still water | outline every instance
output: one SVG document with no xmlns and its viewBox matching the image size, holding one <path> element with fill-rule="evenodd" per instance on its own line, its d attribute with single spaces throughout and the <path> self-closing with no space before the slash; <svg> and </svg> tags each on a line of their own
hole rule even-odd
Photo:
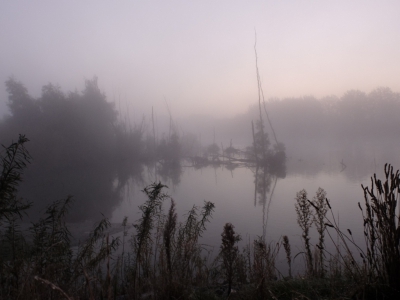
<svg viewBox="0 0 400 300">
<path fill-rule="evenodd" d="M 186 212 L 194 205 L 201 207 L 205 200 L 213 202 L 215 206 L 212 220 L 207 226 L 202 242 L 213 247 L 215 252 L 218 252 L 223 227 L 225 223 L 230 222 L 235 226 L 235 231 L 242 236 L 242 243 L 247 243 L 255 239 L 259 236 L 264 236 L 268 243 L 275 243 L 280 242 L 283 235 L 288 235 L 292 248 L 292 256 L 302 251 L 301 230 L 297 224 L 297 217 L 295 209 L 295 194 L 304 188 L 308 194 L 308 199 L 312 200 L 319 186 L 325 190 L 332 207 L 332 212 L 343 231 L 351 230 L 357 244 L 363 245 L 362 216 L 357 202 L 363 204 L 364 196 L 361 184 L 365 186 L 370 185 L 370 177 L 375 173 L 383 179 L 384 163 L 391 162 L 396 169 L 397 154 L 388 155 L 376 155 L 375 151 L 363 150 L 362 154 L 353 159 L 353 154 L 359 150 L 334 150 L 330 149 L 311 156 L 303 155 L 298 150 L 297 155 L 288 155 L 286 176 L 282 178 L 267 174 L 265 179 L 266 183 L 265 197 L 255 190 L 255 170 L 243 167 L 230 170 L 225 167 L 206 167 L 198 170 L 191 167 L 183 167 L 178 181 L 168 180 L 162 181 L 156 173 L 149 171 L 145 180 L 139 184 L 133 183 L 126 187 L 124 199 L 120 205 L 113 211 L 112 222 L 119 223 L 126 215 L 131 223 L 139 219 L 138 206 L 146 200 L 145 195 L 141 191 L 145 185 L 160 180 L 170 188 L 164 190 L 175 200 L 178 214 L 178 220 L 184 221 Z M 316 229 L 311 232 L 311 244 L 317 243 Z M 284 256 L 280 255 L 278 263 L 284 263 Z M 169 207 L 169 203 L 165 203 L 164 208 L 165 212 Z M 332 215 L 328 214 L 331 220 Z"/>
</svg>

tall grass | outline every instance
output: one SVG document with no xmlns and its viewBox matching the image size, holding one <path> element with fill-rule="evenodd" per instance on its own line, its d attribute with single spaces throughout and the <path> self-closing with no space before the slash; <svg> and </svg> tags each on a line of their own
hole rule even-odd
<svg viewBox="0 0 400 300">
<path fill-rule="evenodd" d="M 364 232 L 367 250 L 365 265 L 369 282 L 376 283 L 387 285 L 392 289 L 398 291 L 400 290 L 400 250 L 399 246 L 400 234 L 400 223 L 399 214 L 396 213 L 396 209 L 399 205 L 400 179 L 399 171 L 393 172 L 393 166 L 385 164 L 385 181 L 383 182 L 374 175 L 371 179 L 371 187 L 362 187 L 364 191 L 365 205 L 365 210 L 359 205 L 362 212 L 364 223 Z"/>
<path fill-rule="evenodd" d="M 216 207 L 210 202 L 204 202 L 203 207 L 193 206 L 179 221 L 174 200 L 165 192 L 166 186 L 160 183 L 154 183 L 143 190 L 148 200 L 138 208 L 141 214 L 129 234 L 126 217 L 121 223 L 119 237 L 113 237 L 110 232 L 112 226 L 106 217 L 93 227 L 87 238 L 75 248 L 71 248 L 71 235 L 64 220 L 73 202 L 72 197 L 57 201 L 48 207 L 42 218 L 31 226 L 27 233 L 20 229 L 20 220 L 27 205 L 16 198 L 17 187 L 23 168 L 30 158 L 23 147 L 26 140 L 22 139 L 8 147 L 2 160 L 0 227 L 0 299 L 228 299 L 395 299 L 399 296 L 400 264 L 399 244 L 400 232 L 399 216 L 397 210 L 400 188 L 400 172 L 394 172 L 392 166 L 385 164 L 385 179 L 381 181 L 373 175 L 370 187 L 362 187 L 364 192 L 364 204 L 358 203 L 364 227 L 365 245 L 357 245 L 350 230 L 344 231 L 340 229 L 324 190 L 319 188 L 312 200 L 307 199 L 307 192 L 303 190 L 296 194 L 295 209 L 297 213 L 299 226 L 303 233 L 305 270 L 292 273 L 292 248 L 287 235 L 277 242 L 267 241 L 262 237 L 250 240 L 241 248 L 239 243 L 242 237 L 234 231 L 234 224 L 228 223 L 222 228 L 221 241 L 218 253 L 210 254 L 214 248 L 201 244 L 201 239 Z M 276 267 L 282 246 L 288 263 L 288 276 L 283 276 L 280 269 Z M 333 250 L 326 247 L 327 236 L 332 240 Z M 315 230 L 318 237 L 314 243 L 310 230 Z M 169 202 L 169 208 L 165 211 L 163 206 Z"/>
<path fill-rule="evenodd" d="M 228 289 L 227 294 L 230 295 L 232 287 L 234 276 L 234 265 L 236 262 L 239 254 L 239 250 L 236 244 L 241 240 L 241 236 L 235 234 L 234 227 L 231 223 L 226 223 L 223 230 L 222 237 L 222 242 L 221 247 L 220 254 L 222 258 L 222 266 L 225 272 L 225 276 L 228 282 Z"/>
<path fill-rule="evenodd" d="M 321 277 L 324 277 L 325 273 L 324 257 L 325 239 L 325 228 L 326 230 L 325 220 L 328 209 L 325 199 L 326 199 L 326 191 L 319 187 L 313 199 L 310 203 L 315 209 L 314 219 L 314 223 L 316 227 L 318 234 L 319 239 L 317 245 L 316 243 L 317 251 L 318 255 L 316 257 L 316 261 L 314 265 L 315 269 L 314 273 Z"/>
<path fill-rule="evenodd" d="M 29 163 L 31 158 L 25 146 L 25 144 L 29 141 L 24 135 L 20 135 L 17 142 L 13 142 L 9 147 L 1 146 L 5 149 L 1 155 L 0 194 L 0 226 L 5 218 L 10 221 L 17 216 L 21 217 L 22 212 L 31 206 L 31 204 L 23 201 L 17 197 L 17 192 L 18 186 L 22 179 L 22 173 Z"/>
<path fill-rule="evenodd" d="M 307 193 L 304 189 L 297 193 L 296 198 L 296 202 L 295 207 L 297 215 L 297 220 L 299 225 L 302 230 L 302 238 L 305 246 L 306 262 L 308 276 L 313 274 L 313 258 L 310 241 L 310 236 L 309 232 L 313 222 L 313 213 L 311 209 L 311 204 L 307 197 Z"/>
</svg>

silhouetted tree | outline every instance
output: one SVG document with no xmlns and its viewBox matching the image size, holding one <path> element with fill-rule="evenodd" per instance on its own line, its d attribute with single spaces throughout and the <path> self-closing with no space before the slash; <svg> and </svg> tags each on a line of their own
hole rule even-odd
<svg viewBox="0 0 400 300">
<path fill-rule="evenodd" d="M 127 176 L 124 167 L 132 164 L 125 162 L 119 164 L 121 148 L 127 146 L 130 151 L 137 142 L 131 140 L 137 137 L 140 143 L 141 136 L 135 136 L 132 131 L 123 133 L 123 126 L 117 121 L 117 113 L 112 103 L 107 102 L 106 97 L 99 89 L 97 79 L 86 80 L 82 93 L 74 92 L 67 94 L 63 93 L 59 87 L 52 84 L 43 85 L 41 97 L 35 99 L 29 95 L 27 89 L 19 82 L 11 78 L 5 83 L 9 94 L 9 106 L 11 114 L 0 123 L 0 138 L 3 143 L 11 140 L 20 133 L 24 133 L 31 138 L 30 151 L 33 158 L 31 166 L 26 172 L 26 180 L 21 186 L 20 191 L 24 198 L 35 202 L 34 206 L 38 210 L 43 209 L 51 200 L 63 198 L 70 194 L 75 196 L 76 204 L 70 215 L 71 218 L 84 218 L 89 216 L 100 216 L 99 212 L 108 215 L 120 199 L 119 189 L 122 185 L 115 186 L 115 181 L 120 176 L 122 181 L 126 181 Z M 138 160 L 131 155 L 126 160 Z M 138 169 L 129 167 L 129 172 Z"/>
<path fill-rule="evenodd" d="M 37 115 L 39 112 L 39 108 L 35 102 L 32 97 L 30 97 L 27 90 L 23 84 L 13 78 L 9 78 L 6 82 L 6 89 L 9 95 L 9 100 L 8 104 L 11 114 L 21 122 L 23 117 L 30 116 L 34 114 Z"/>
</svg>

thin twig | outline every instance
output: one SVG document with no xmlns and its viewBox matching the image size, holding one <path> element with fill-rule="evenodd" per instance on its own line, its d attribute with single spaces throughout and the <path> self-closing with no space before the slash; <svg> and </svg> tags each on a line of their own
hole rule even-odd
<svg viewBox="0 0 400 300">
<path fill-rule="evenodd" d="M 73 300 L 73 298 L 69 297 L 62 289 L 53 283 L 49 281 L 38 276 L 34 276 L 34 279 L 42 282 L 43 283 L 48 285 L 53 289 L 60 291 L 66 299 Z"/>
</svg>

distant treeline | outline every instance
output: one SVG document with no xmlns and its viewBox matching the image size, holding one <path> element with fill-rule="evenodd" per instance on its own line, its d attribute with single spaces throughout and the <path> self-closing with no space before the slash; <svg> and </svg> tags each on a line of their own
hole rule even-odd
<svg viewBox="0 0 400 300">
<path fill-rule="evenodd" d="M 196 138 L 190 135 L 179 135 L 171 128 L 169 135 L 156 140 L 152 134 L 151 125 L 143 121 L 138 124 L 132 124 L 122 119 L 112 103 L 108 102 L 105 95 L 99 89 L 96 78 L 86 81 L 84 91 L 64 93 L 60 87 L 50 84 L 43 86 L 41 97 L 33 98 L 22 83 L 10 77 L 6 82 L 10 114 L 3 118 L 0 123 L 0 143 L 7 146 L 22 133 L 31 141 L 26 145 L 33 159 L 25 174 L 19 195 L 28 200 L 45 204 L 72 194 L 77 202 L 77 210 L 70 215 L 78 218 L 89 215 L 93 210 L 93 215 L 100 216 L 99 211 L 108 215 L 119 202 L 121 197 L 121 190 L 132 176 L 140 179 L 144 164 L 159 160 L 178 161 L 183 154 L 190 152 L 196 143 Z M 167 176 L 171 174 L 162 169 Z M 179 174 L 172 174 L 179 179 Z"/>
<path fill-rule="evenodd" d="M 279 99 L 274 97 L 267 101 L 265 106 L 280 141 L 288 143 L 293 140 L 302 140 L 307 142 L 311 139 L 332 139 L 347 140 L 381 138 L 397 136 L 400 125 L 400 93 L 396 93 L 387 88 L 378 88 L 367 94 L 357 90 L 351 90 L 345 93 L 342 97 L 330 96 L 318 99 L 312 96 Z M 239 115 L 228 121 L 225 129 L 221 128 L 220 133 L 228 135 L 236 141 L 244 138 L 244 130 L 249 130 L 251 119 L 257 118 L 259 105 L 255 104 L 249 108 L 247 113 Z"/>
<path fill-rule="evenodd" d="M 41 97 L 33 98 L 22 83 L 10 77 L 6 82 L 8 97 L 9 114 L 0 121 L 0 144 L 8 145 L 23 133 L 30 141 L 27 147 L 33 159 L 24 176 L 24 180 L 20 188 L 20 196 L 30 201 L 39 202 L 44 205 L 72 194 L 78 203 L 77 210 L 71 213 L 72 218 L 82 218 L 92 214 L 97 217 L 100 212 L 109 215 L 121 200 L 122 190 L 130 179 L 141 180 L 144 166 L 152 166 L 165 182 L 171 180 L 174 185 L 179 183 L 182 171 L 180 162 L 182 158 L 210 155 L 210 146 L 215 156 L 232 156 L 226 150 L 245 149 L 251 155 L 254 150 L 254 138 L 261 134 L 265 141 L 265 153 L 257 161 L 272 157 L 278 153 L 284 162 L 284 144 L 292 148 L 296 141 L 320 140 L 325 138 L 340 139 L 358 139 L 376 137 L 396 136 L 400 123 L 400 95 L 387 88 L 379 88 L 368 94 L 351 90 L 341 97 L 328 97 L 321 99 L 310 97 L 283 99 L 272 99 L 265 103 L 265 109 L 275 129 L 281 148 L 269 142 L 270 128 L 265 124 L 265 137 L 257 126 L 260 113 L 258 104 L 251 107 L 248 112 L 228 120 L 221 120 L 214 123 L 214 142 L 210 145 L 206 143 L 202 146 L 199 132 L 190 133 L 180 130 L 170 115 L 169 124 L 159 136 L 153 116 L 131 125 L 130 119 L 122 116 L 99 89 L 96 78 L 86 81 L 83 91 L 63 92 L 60 87 L 50 84 L 43 86 Z M 203 119 L 200 124 L 205 127 L 213 125 Z M 252 121 L 257 131 L 252 133 Z M 215 131 L 218 140 L 226 140 L 222 142 L 215 141 Z"/>
</svg>

